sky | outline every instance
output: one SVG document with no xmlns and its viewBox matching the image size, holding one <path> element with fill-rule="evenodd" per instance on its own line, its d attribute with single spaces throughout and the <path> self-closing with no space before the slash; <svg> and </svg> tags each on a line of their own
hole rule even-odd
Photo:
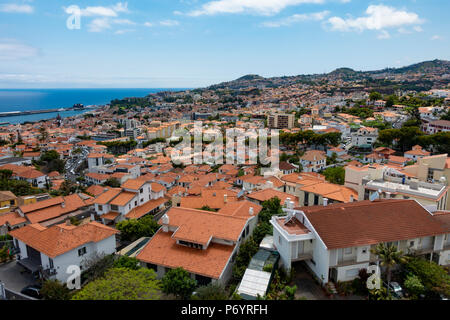
<svg viewBox="0 0 450 320">
<path fill-rule="evenodd" d="M 427 60 L 440 59 L 450 60 L 450 0 L 173 0 L 136 0 L 122 1 L 90 0 L 0 0 L 0 88 L 195 88 L 232 80 L 247 74 L 256 74 L 267 77 L 329 72 L 340 67 L 349 67 L 358 70 L 375 70 L 387 67 L 399 67 Z"/>
</svg>

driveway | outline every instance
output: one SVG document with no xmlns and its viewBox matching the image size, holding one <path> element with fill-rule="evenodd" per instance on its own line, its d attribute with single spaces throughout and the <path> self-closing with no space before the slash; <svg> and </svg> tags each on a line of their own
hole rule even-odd
<svg viewBox="0 0 450 320">
<path fill-rule="evenodd" d="M 19 292 L 25 287 L 32 284 L 36 284 L 36 281 L 31 274 L 24 271 L 23 267 L 17 265 L 16 260 L 6 264 L 0 265 L 0 280 L 4 283 L 6 288 L 14 291 Z"/>
<path fill-rule="evenodd" d="M 327 300 L 329 299 L 325 294 L 323 290 L 320 285 L 316 283 L 311 274 L 307 272 L 307 270 L 303 262 L 298 262 L 293 265 L 295 272 L 294 282 L 297 287 L 296 298 L 305 298 L 308 300 Z"/>
</svg>

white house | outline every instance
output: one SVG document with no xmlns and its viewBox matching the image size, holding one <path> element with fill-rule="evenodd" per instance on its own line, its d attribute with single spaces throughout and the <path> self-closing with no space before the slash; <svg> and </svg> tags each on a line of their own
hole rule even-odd
<svg viewBox="0 0 450 320">
<path fill-rule="evenodd" d="M 33 224 L 14 230 L 9 233 L 13 238 L 17 256 L 17 263 L 21 265 L 26 269 L 33 273 L 38 273 L 46 279 L 56 279 L 64 283 L 72 273 L 67 272 L 68 266 L 78 266 L 82 271 L 86 266 L 86 262 L 92 258 L 115 253 L 116 249 L 116 235 L 119 231 L 95 222 L 91 222 L 78 226 L 63 224 L 57 225 L 47 228 L 37 224 Z"/>
<path fill-rule="evenodd" d="M 228 203 L 227 208 L 222 208 L 219 213 L 179 207 L 171 208 L 161 220 L 162 226 L 137 256 L 143 265 L 156 271 L 159 278 L 163 277 L 166 272 L 173 268 L 181 267 L 188 271 L 193 279 L 197 280 L 200 285 L 205 285 L 215 281 L 224 284 L 231 278 L 233 264 L 241 243 L 251 235 L 256 224 L 258 214 L 263 207 L 248 201 Z"/>
<path fill-rule="evenodd" d="M 351 281 L 357 277 L 360 269 L 366 269 L 372 264 L 376 264 L 378 257 L 370 252 L 378 243 L 393 244 L 400 250 L 404 252 L 414 252 L 442 265 L 450 264 L 450 252 L 449 239 L 450 235 L 449 222 L 450 215 L 434 215 L 428 211 L 417 202 L 413 200 L 375 200 L 349 203 L 297 208 L 293 209 L 292 203 L 286 210 L 288 217 L 273 217 L 271 221 L 273 227 L 274 245 L 280 254 L 282 263 L 285 269 L 290 269 L 293 263 L 303 261 L 323 283 L 341 281 Z"/>
<path fill-rule="evenodd" d="M 378 138 L 378 129 L 369 127 L 361 127 L 357 132 L 353 133 L 352 132 L 351 138 L 352 136 L 352 144 L 359 147 L 362 146 L 371 146 L 375 143 Z"/>
</svg>

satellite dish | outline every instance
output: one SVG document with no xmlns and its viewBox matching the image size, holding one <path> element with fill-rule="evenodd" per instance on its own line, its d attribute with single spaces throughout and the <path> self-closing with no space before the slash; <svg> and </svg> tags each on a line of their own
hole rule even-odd
<svg viewBox="0 0 450 320">
<path fill-rule="evenodd" d="M 369 198 L 371 202 L 372 202 L 380 198 L 380 195 L 378 191 L 374 193 L 369 197 L 371 198 Z"/>
</svg>

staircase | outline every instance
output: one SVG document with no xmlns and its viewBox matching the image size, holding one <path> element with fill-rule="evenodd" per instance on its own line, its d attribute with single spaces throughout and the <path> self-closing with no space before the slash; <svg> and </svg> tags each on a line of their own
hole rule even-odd
<svg viewBox="0 0 450 320">
<path fill-rule="evenodd" d="M 337 290 L 336 289 L 335 284 L 332 282 L 328 282 L 328 287 L 330 290 L 332 294 L 338 294 Z"/>
</svg>

